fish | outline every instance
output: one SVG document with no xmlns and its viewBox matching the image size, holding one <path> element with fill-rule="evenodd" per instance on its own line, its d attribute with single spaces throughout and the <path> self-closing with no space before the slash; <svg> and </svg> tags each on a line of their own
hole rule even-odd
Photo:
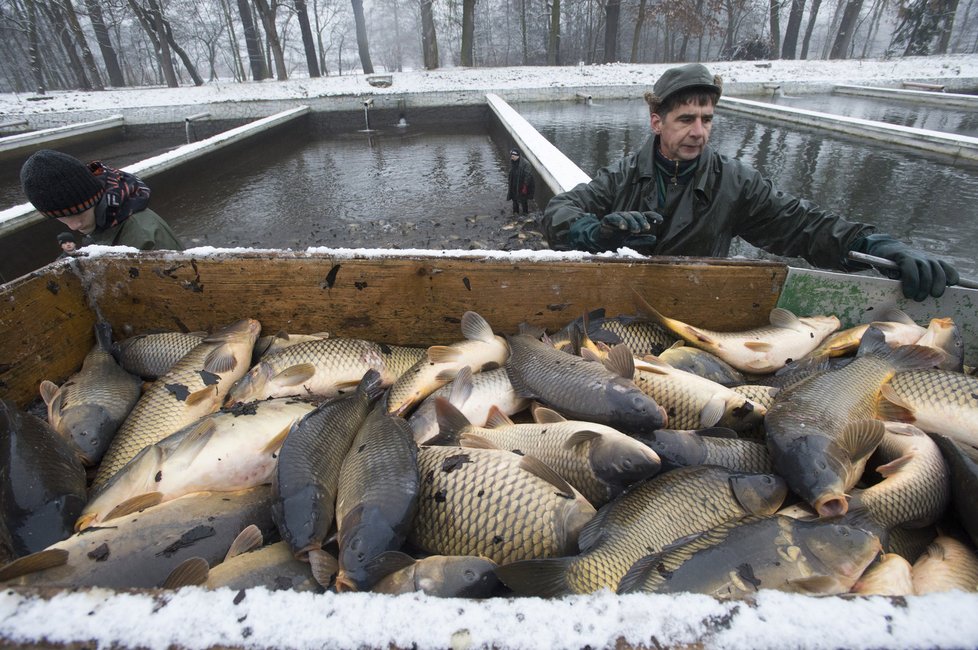
<svg viewBox="0 0 978 650">
<path fill-rule="evenodd" d="M 951 318 L 935 318 L 930 320 L 927 330 L 916 342 L 917 345 L 932 347 L 943 351 L 946 355 L 945 359 L 939 365 L 939 369 L 955 372 L 962 373 L 964 369 L 964 342 L 960 330 Z"/>
<path fill-rule="evenodd" d="M 878 408 L 881 419 L 909 423 L 927 432 L 945 435 L 973 447 L 978 446 L 978 378 L 951 371 L 932 368 L 926 368 L 897 373 L 881 390 Z"/>
<path fill-rule="evenodd" d="M 311 403 L 279 398 L 206 416 L 158 442 L 146 447 L 102 486 L 94 491 L 75 525 L 76 530 L 81 531 L 152 504 L 164 502 L 194 491 L 235 491 L 271 482 L 277 465 L 278 453 L 293 424 L 315 408 Z"/>
<path fill-rule="evenodd" d="M 93 527 L 0 568 L 0 582 L 7 586 L 102 587 L 116 589 L 160 587 L 172 572 L 187 559 L 196 557 L 215 565 L 222 561 L 234 541 L 245 528 L 254 524 L 265 537 L 275 533 L 270 514 L 271 491 L 267 485 L 235 492 L 197 492 L 113 520 L 110 525 Z"/>
<path fill-rule="evenodd" d="M 450 598 L 486 598 L 491 596 L 498 583 L 494 571 L 496 563 L 484 557 L 433 555 L 418 560 L 403 554 L 405 566 L 386 576 L 373 586 L 371 592 L 393 595 L 420 592 L 430 596 Z"/>
<path fill-rule="evenodd" d="M 850 498 L 848 517 L 867 516 L 871 522 L 886 530 L 897 526 L 919 528 L 936 523 L 946 510 L 950 500 L 950 471 L 936 443 L 922 431 L 913 426 L 887 422 L 884 436 L 871 461 L 882 463 L 874 469 L 882 477 L 883 481 L 864 489 L 854 490 Z"/>
<path fill-rule="evenodd" d="M 183 357 L 168 371 L 147 388 L 120 427 L 102 458 L 93 482 L 93 490 L 101 487 L 142 449 L 157 442 L 206 415 L 218 411 L 230 386 L 246 372 L 254 343 L 260 330 L 260 324 L 257 320 L 246 318 L 231 324 L 209 336 Z"/>
<path fill-rule="evenodd" d="M 781 506 L 788 489 L 780 477 L 763 474 L 741 474 L 711 465 L 674 469 L 636 485 L 603 507 L 579 535 L 580 554 L 574 556 L 504 563 L 495 571 L 501 581 L 519 595 L 547 597 L 591 593 L 604 588 L 614 591 L 631 566 L 641 558 L 728 521 L 735 521 L 750 515 L 771 515 Z"/>
<path fill-rule="evenodd" d="M 128 372 L 147 380 L 155 380 L 169 372 L 172 367 L 205 339 L 208 335 L 203 331 L 185 332 L 170 331 L 172 332 L 145 333 L 133 336 L 113 344 L 111 350 L 119 365 Z"/>
<path fill-rule="evenodd" d="M 537 399 L 569 419 L 593 421 L 629 433 L 653 431 L 665 426 L 667 418 L 664 409 L 639 389 L 631 379 L 634 375 L 634 359 L 626 346 L 614 346 L 604 364 L 559 351 L 527 334 L 520 334 L 509 337 L 511 353 L 505 367 L 517 395 L 531 399 Z"/>
<path fill-rule="evenodd" d="M 757 374 L 773 373 L 792 361 L 804 357 L 817 347 L 826 337 L 840 327 L 840 320 L 834 316 L 798 317 L 788 310 L 776 308 L 769 314 L 770 325 L 739 332 L 719 332 L 693 326 L 665 316 L 660 313 L 635 291 L 641 309 L 689 344 L 712 353 L 742 372 Z"/>
<path fill-rule="evenodd" d="M 111 327 L 106 323 L 100 323 L 95 326 L 97 343 L 86 356 L 81 369 L 70 377 L 60 387 L 46 379 L 40 383 L 40 393 L 47 407 L 48 421 L 55 430 L 74 444 L 85 466 L 98 465 L 116 432 L 140 397 L 142 388 L 141 380 L 120 367 L 111 353 Z"/>
<path fill-rule="evenodd" d="M 683 370 L 727 387 L 733 388 L 746 382 L 744 375 L 740 371 L 710 352 L 691 346 L 685 345 L 685 341 L 679 340 L 657 356 L 660 360 L 679 370 Z"/>
<path fill-rule="evenodd" d="M 861 476 L 867 460 L 885 435 L 885 425 L 877 417 L 877 397 L 882 386 L 898 372 L 932 365 L 941 353 L 932 349 L 915 346 L 889 347 L 878 329 L 870 328 L 864 336 L 856 359 L 843 368 L 819 374 L 779 392 L 765 418 L 767 440 L 776 472 L 785 478 L 791 490 L 812 505 L 821 517 L 844 515 L 848 509 L 847 493 Z"/>
<path fill-rule="evenodd" d="M 575 329 L 592 341 L 612 347 L 616 345 L 625 345 L 638 356 L 644 356 L 648 354 L 658 355 L 675 343 L 677 339 L 658 323 L 647 318 L 631 315 L 619 315 L 615 317 L 607 317 L 603 308 L 585 314 L 549 337 L 554 347 L 566 352 L 575 353 L 573 341 Z"/>
<path fill-rule="evenodd" d="M 912 580 L 912 565 L 903 557 L 894 553 L 886 553 L 868 567 L 852 587 L 851 593 L 862 595 L 899 596 L 915 595 Z"/>
<path fill-rule="evenodd" d="M 534 423 L 515 424 L 498 410 L 491 413 L 487 428 L 473 425 L 446 400 L 439 400 L 436 405 L 442 434 L 458 440 L 463 448 L 503 449 L 535 457 L 553 469 L 596 507 L 613 499 L 629 485 L 650 477 L 659 471 L 662 462 L 654 451 L 637 440 L 613 428 L 592 422 L 567 420 L 557 413 L 542 406 L 534 410 Z"/>
<path fill-rule="evenodd" d="M 978 493 L 978 449 L 963 444 L 947 436 L 932 433 L 931 437 L 937 445 L 948 465 L 950 473 L 950 483 L 952 508 L 961 524 L 970 537 L 973 544 L 978 545 L 978 501 L 975 497 Z"/>
<path fill-rule="evenodd" d="M 769 517 L 748 517 L 740 521 L 726 522 L 692 539 L 664 551 L 646 556 L 635 563 L 621 580 L 617 593 L 697 593 L 722 598 L 745 598 L 765 589 L 812 595 L 833 595 L 847 593 L 881 551 L 880 540 L 871 533 L 852 526 L 821 521 L 804 522 L 788 517 L 773 516 Z"/>
<path fill-rule="evenodd" d="M 653 449 L 661 460 L 663 470 L 699 465 L 716 465 L 732 471 L 748 473 L 773 473 L 773 468 L 769 451 L 763 442 L 738 438 L 737 433 L 732 430 L 719 427 L 697 430 L 675 430 L 661 429 L 649 434 L 635 434 L 634 438 Z"/>
<path fill-rule="evenodd" d="M 228 390 L 225 406 L 275 397 L 300 396 L 322 398 L 334 397 L 354 389 L 367 371 L 374 369 L 380 374 L 383 386 L 389 386 L 425 354 L 425 349 L 399 346 L 389 346 L 358 339 L 337 337 L 305 341 L 265 356 Z"/>
<path fill-rule="evenodd" d="M 384 575 L 390 572 L 385 563 L 391 559 L 388 553 L 399 549 L 408 533 L 417 508 L 420 482 L 417 458 L 418 451 L 411 429 L 404 419 L 387 413 L 382 400 L 373 409 L 360 427 L 340 468 L 335 514 L 338 525 L 337 535 L 339 571 L 336 578 L 336 591 L 367 591 Z"/>
<path fill-rule="evenodd" d="M 776 396 L 780 389 L 775 387 L 758 384 L 742 384 L 744 385 L 735 386 L 730 389 L 742 395 L 757 405 L 764 407 L 765 411 L 773 405 Z"/>
<path fill-rule="evenodd" d="M 201 586 L 210 589 L 228 588 L 238 590 L 263 587 L 271 591 L 285 590 L 301 592 L 320 592 L 324 590 L 313 576 L 313 571 L 309 563 L 297 560 L 288 544 L 282 541 L 228 557 L 208 571 L 206 579 Z M 336 572 L 336 559 L 326 554 L 324 566 L 332 566 L 332 574 Z"/>
<path fill-rule="evenodd" d="M 321 332 L 313 334 L 291 334 L 281 331 L 273 335 L 262 336 L 257 340 L 253 350 L 252 365 L 259 363 L 264 356 L 276 353 L 284 349 L 303 342 L 325 339 L 330 337 L 329 332 Z"/>
<path fill-rule="evenodd" d="M 896 308 L 889 308 L 881 315 L 880 319 L 867 323 L 857 325 L 831 334 L 817 347 L 800 361 L 815 361 L 826 358 L 831 358 L 853 354 L 857 351 L 863 336 L 869 327 L 874 327 L 883 333 L 885 341 L 892 347 L 915 344 L 926 333 L 926 329 L 917 324 L 904 312 Z"/>
<path fill-rule="evenodd" d="M 752 401 L 730 388 L 692 373 L 676 369 L 652 355 L 635 361 L 634 383 L 666 411 L 670 425 L 673 429 L 691 429 L 721 426 L 737 431 L 750 429 L 761 423 L 766 413 L 766 408 Z"/>
<path fill-rule="evenodd" d="M 13 402 L 0 399 L 0 514 L 7 532 L 3 547 L 9 540 L 10 548 L 0 548 L 0 554 L 22 556 L 39 551 L 70 536 L 73 522 L 81 513 L 86 501 L 86 473 L 75 447 L 43 420 L 29 413 L 21 412 Z"/>
<path fill-rule="evenodd" d="M 464 368 L 469 368 L 473 373 L 500 368 L 509 356 L 509 346 L 504 338 L 495 334 L 487 321 L 476 312 L 466 311 L 461 318 L 461 329 L 464 340 L 445 346 L 432 346 L 428 348 L 426 357 L 421 359 L 397 379 L 391 387 L 388 396 L 388 410 L 392 415 L 404 416 L 431 393 L 448 383 Z"/>
<path fill-rule="evenodd" d="M 525 409 L 529 404 L 529 400 L 516 395 L 505 369 L 501 368 L 473 374 L 470 368 L 464 367 L 451 383 L 437 390 L 426 398 L 407 419 L 414 433 L 415 441 L 420 445 L 438 435 L 439 430 L 435 402 L 439 397 L 445 398 L 454 406 L 462 412 L 471 423 L 482 426 L 488 421 L 490 410 L 494 407 L 507 416 L 515 414 Z"/>
<path fill-rule="evenodd" d="M 499 564 L 521 559 L 559 556 L 576 552 L 579 531 L 595 514 L 595 508 L 563 478 L 539 459 L 499 449 L 469 449 L 441 446 L 427 446 L 420 449 L 418 456 L 421 484 L 417 512 L 408 539 L 413 546 L 429 554 L 483 556 Z"/>
<path fill-rule="evenodd" d="M 912 565 L 912 574 L 914 593 L 920 595 L 957 590 L 972 593 L 978 591 L 978 556 L 973 549 L 955 538 L 947 535 L 940 535 Z"/>
<path fill-rule="evenodd" d="M 339 478 L 342 464 L 360 427 L 383 392 L 380 374 L 373 369 L 364 375 L 355 393 L 325 402 L 293 425 L 281 449 L 274 483 L 273 517 L 282 536 L 298 559 L 318 564 L 323 559 L 323 546 L 333 526 Z"/>
</svg>

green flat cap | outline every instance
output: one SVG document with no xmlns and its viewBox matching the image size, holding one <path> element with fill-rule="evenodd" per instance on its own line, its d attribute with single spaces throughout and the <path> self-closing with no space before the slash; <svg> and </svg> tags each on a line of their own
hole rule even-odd
<svg viewBox="0 0 978 650">
<path fill-rule="evenodd" d="M 706 90 L 721 92 L 721 87 L 715 83 L 714 76 L 704 65 L 697 63 L 691 63 L 666 70 L 654 84 L 653 91 L 660 102 L 664 102 L 668 97 L 678 91 L 692 87 L 701 87 Z"/>
</svg>

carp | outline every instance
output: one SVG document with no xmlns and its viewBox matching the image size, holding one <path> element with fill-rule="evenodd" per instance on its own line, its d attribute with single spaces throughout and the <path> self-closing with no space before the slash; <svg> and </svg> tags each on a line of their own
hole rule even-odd
<svg viewBox="0 0 978 650">
<path fill-rule="evenodd" d="M 635 434 L 635 438 L 655 451 L 661 460 L 664 470 L 698 465 L 714 465 L 738 472 L 753 473 L 773 473 L 769 450 L 763 442 L 738 438 L 736 432 L 720 427 L 699 430 L 686 431 L 662 429 L 649 434 Z"/>
<path fill-rule="evenodd" d="M 970 593 L 978 592 L 978 556 L 973 549 L 953 537 L 946 535 L 940 535 L 913 564 L 912 573 L 914 593 L 920 595 L 957 590 Z"/>
<path fill-rule="evenodd" d="M 320 592 L 324 589 L 314 577 L 312 569 L 309 563 L 296 559 L 288 544 L 283 541 L 226 557 L 221 563 L 209 569 L 205 581 L 200 585 L 208 589 L 228 588 L 238 590 L 263 587 L 271 591 L 286 590 L 301 592 Z M 331 570 L 334 575 L 336 571 L 336 559 L 326 554 L 323 564 L 327 573 Z"/>
<path fill-rule="evenodd" d="M 494 573 L 496 563 L 486 558 L 475 556 L 455 556 L 435 555 L 416 560 L 407 555 L 403 555 L 404 566 L 381 579 L 371 590 L 373 592 L 393 595 L 420 592 L 430 596 L 450 598 L 488 598 L 499 583 Z"/>
<path fill-rule="evenodd" d="M 206 332 L 185 332 L 171 332 L 146 333 L 133 336 L 113 344 L 111 350 L 119 365 L 129 373 L 150 381 L 155 380 L 169 372 L 172 367 L 198 345 L 208 336 Z"/>
<path fill-rule="evenodd" d="M 932 438 L 938 446 L 950 470 L 950 485 L 953 509 L 962 525 L 969 535 L 973 544 L 978 545 L 978 501 L 975 497 L 978 492 L 978 449 L 965 445 L 946 436 L 933 433 Z"/>
<path fill-rule="evenodd" d="M 887 420 L 909 423 L 929 433 L 943 434 L 973 447 L 978 446 L 978 378 L 946 370 L 927 368 L 898 373 L 881 390 L 878 408 L 880 417 Z"/>
<path fill-rule="evenodd" d="M 851 593 L 864 595 L 901 596 L 914 595 L 912 576 L 912 565 L 903 557 L 894 553 L 886 553 L 880 557 L 878 561 L 870 565 L 852 587 Z"/>
</svg>

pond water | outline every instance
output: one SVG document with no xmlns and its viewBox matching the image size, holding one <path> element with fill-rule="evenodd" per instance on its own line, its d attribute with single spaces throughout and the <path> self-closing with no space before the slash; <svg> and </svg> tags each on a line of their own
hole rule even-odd
<svg viewBox="0 0 978 650">
<path fill-rule="evenodd" d="M 941 256 L 956 265 L 964 277 L 978 277 L 974 244 L 978 239 L 978 167 L 859 141 L 796 126 L 785 126 L 724 112 L 721 105 L 717 112 L 710 143 L 720 151 L 751 164 L 783 190 L 810 199 L 853 220 L 875 225 L 881 230 Z M 597 170 L 642 145 L 650 132 L 648 111 L 643 99 L 584 104 L 528 103 L 515 106 L 528 121 L 591 176 Z M 767 255 L 743 243 L 733 251 L 753 258 Z"/>
</svg>

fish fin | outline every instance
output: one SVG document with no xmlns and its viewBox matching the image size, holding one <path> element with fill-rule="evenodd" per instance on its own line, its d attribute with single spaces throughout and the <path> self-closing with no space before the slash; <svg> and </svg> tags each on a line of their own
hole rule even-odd
<svg viewBox="0 0 978 650">
<path fill-rule="evenodd" d="M 576 495 L 572 486 L 567 481 L 548 465 L 538 458 L 528 455 L 524 455 L 519 464 L 520 468 L 549 483 L 557 489 L 559 494 L 567 498 L 572 498 Z"/>
<path fill-rule="evenodd" d="M 216 424 L 214 418 L 206 417 L 194 424 L 170 455 L 170 458 L 176 457 L 185 458 L 184 466 L 189 465 L 207 444 L 216 430 Z"/>
<path fill-rule="evenodd" d="M 536 403 L 531 409 L 534 421 L 539 424 L 546 424 L 566 422 L 566 418 L 556 411 Z"/>
<path fill-rule="evenodd" d="M 222 343 L 209 352 L 204 361 L 203 368 L 209 372 L 217 374 L 227 373 L 235 368 L 238 362 L 234 354 L 233 348 L 226 343 Z"/>
<path fill-rule="evenodd" d="M 726 438 L 733 439 L 739 439 L 739 434 L 735 431 L 726 427 L 718 427 L 714 426 L 698 430 L 694 433 L 702 437 Z"/>
<path fill-rule="evenodd" d="M 496 443 L 481 435 L 473 433 L 463 433 L 459 438 L 459 442 L 460 446 L 468 448 L 496 450 L 501 449 Z"/>
<path fill-rule="evenodd" d="M 641 358 L 636 366 L 637 369 L 655 374 L 667 375 L 676 368 L 659 357 L 652 355 L 646 355 Z"/>
<path fill-rule="evenodd" d="M 884 479 L 897 473 L 898 473 L 907 466 L 910 462 L 914 460 L 916 454 L 912 451 L 911 451 L 883 465 L 876 467 L 876 472 L 880 474 Z"/>
<path fill-rule="evenodd" d="M 449 368 L 440 371 L 435 377 L 435 381 L 439 382 L 442 384 L 446 384 L 452 381 L 457 377 L 458 373 L 458 369 L 454 368 Z"/>
<path fill-rule="evenodd" d="M 538 396 L 524 381 L 522 377 L 508 362 L 505 367 L 508 379 L 509 379 L 515 396 L 520 398 L 529 399 L 536 399 Z"/>
<path fill-rule="evenodd" d="M 42 380 L 39 387 L 39 394 L 47 406 L 50 407 L 52 402 L 58 394 L 59 386 L 48 380 Z M 60 405 L 58 409 L 60 412 Z"/>
<path fill-rule="evenodd" d="M 163 494 L 159 492 L 149 492 L 129 498 L 116 506 L 103 518 L 103 522 L 132 514 L 159 504 L 163 501 Z"/>
<path fill-rule="evenodd" d="M 162 589 L 177 589 L 187 586 L 199 586 L 205 584 L 209 573 L 209 565 L 207 561 L 200 557 L 191 557 L 176 566 L 168 575 L 160 586 Z"/>
<path fill-rule="evenodd" d="M 853 422 L 846 426 L 839 441 L 840 447 L 846 451 L 853 460 L 857 460 L 868 457 L 879 445 L 885 433 L 885 425 L 881 420 L 869 419 L 864 419 Z"/>
<path fill-rule="evenodd" d="M 726 406 L 725 400 L 715 394 L 707 403 L 700 412 L 700 427 L 705 428 L 712 427 L 718 423 L 724 414 Z"/>
<path fill-rule="evenodd" d="M 547 334 L 542 327 L 525 322 L 521 322 L 518 326 L 518 334 L 526 335 L 539 340 Z"/>
<path fill-rule="evenodd" d="M 837 579 L 830 576 L 810 576 L 801 578 L 793 578 L 786 581 L 800 593 L 805 593 L 815 595 L 827 595 L 839 593 L 840 590 L 845 591 L 840 583 Z"/>
<path fill-rule="evenodd" d="M 884 322 L 894 322 L 904 324 L 904 325 L 919 326 L 906 312 L 896 307 L 890 307 L 883 312 L 882 317 L 876 320 Z"/>
<path fill-rule="evenodd" d="M 785 329 L 798 330 L 803 326 L 796 315 L 787 309 L 776 307 L 769 313 L 769 321 L 772 326 Z"/>
<path fill-rule="evenodd" d="M 574 593 L 567 581 L 567 572 L 577 558 L 571 557 L 522 560 L 496 567 L 494 571 L 499 580 L 516 593 L 524 596 L 555 597 L 570 595 Z"/>
<path fill-rule="evenodd" d="M 106 353 L 112 353 L 114 348 L 112 338 L 112 327 L 110 323 L 103 321 L 95 323 L 95 333 L 97 346 Z"/>
<path fill-rule="evenodd" d="M 445 363 L 456 362 L 460 360 L 463 353 L 461 350 L 444 345 L 432 345 L 427 350 L 428 360 L 432 363 Z"/>
<path fill-rule="evenodd" d="M 471 311 L 466 311 L 461 318 L 461 330 L 465 339 L 470 340 L 477 340 L 487 342 L 492 342 L 495 336 L 493 330 L 489 324 L 482 316 L 475 312 Z"/>
<path fill-rule="evenodd" d="M 434 401 L 437 420 L 439 428 L 439 433 L 436 437 L 439 445 L 457 445 L 459 437 L 464 429 L 472 424 L 462 412 L 443 397 L 439 396 Z"/>
<path fill-rule="evenodd" d="M 602 434 L 598 432 L 586 430 L 574 432 L 562 445 L 564 449 L 571 450 L 592 440 L 600 438 Z"/>
<path fill-rule="evenodd" d="M 914 409 L 901 398 L 891 386 L 890 384 L 884 384 L 881 389 L 877 400 L 876 411 L 877 416 L 884 420 L 903 423 L 912 423 L 916 421 L 916 417 Z"/>
<path fill-rule="evenodd" d="M 612 509 L 607 507 L 601 507 L 597 512 L 595 516 L 582 527 L 578 535 L 578 546 L 580 553 L 585 553 L 604 537 L 605 527 L 605 521 L 608 517 Z"/>
<path fill-rule="evenodd" d="M 262 451 L 263 454 L 274 454 L 280 450 L 287 438 L 287 437 L 291 430 L 293 425 L 297 423 L 298 418 L 291 423 L 287 425 L 273 438 L 265 446 Z"/>
<path fill-rule="evenodd" d="M 225 562 L 232 558 L 261 547 L 264 540 L 263 535 L 259 527 L 254 524 L 250 524 L 241 531 L 236 537 L 230 546 L 228 551 L 224 559 Z"/>
<path fill-rule="evenodd" d="M 301 363 L 289 367 L 276 374 L 272 379 L 274 383 L 284 386 L 296 386 L 305 383 L 315 375 L 316 369 L 313 363 Z"/>
<path fill-rule="evenodd" d="M 620 580 L 617 586 L 616 594 L 639 593 L 644 592 L 642 585 L 645 581 L 646 577 L 650 571 L 654 571 L 656 566 L 660 560 L 662 552 L 644 556 L 633 563 Z"/>
<path fill-rule="evenodd" d="M 332 585 L 338 572 L 338 561 L 336 557 L 322 549 L 314 549 L 308 552 L 308 558 L 310 565 L 312 574 L 317 583 L 321 585 L 324 589 L 329 589 Z"/>
<path fill-rule="evenodd" d="M 896 372 L 937 367 L 943 362 L 947 355 L 942 350 L 925 346 L 911 345 L 905 345 L 892 350 L 889 359 Z"/>
<path fill-rule="evenodd" d="M 612 349 L 603 363 L 606 368 L 611 372 L 626 379 L 630 380 L 634 378 L 635 370 L 634 358 L 629 348 L 625 345 L 617 345 Z"/>
<path fill-rule="evenodd" d="M 206 386 L 188 395 L 184 401 L 186 405 L 190 407 L 198 405 L 211 397 L 217 394 L 217 388 L 214 386 Z"/>
<path fill-rule="evenodd" d="M 760 341 L 749 341 L 744 343 L 744 346 L 750 350 L 757 352 L 767 352 L 773 349 L 774 347 L 771 343 Z"/>
<path fill-rule="evenodd" d="M 921 437 L 927 435 L 924 431 L 910 423 L 898 422 L 884 422 L 888 434 L 903 436 L 916 436 Z"/>
<path fill-rule="evenodd" d="M 49 548 L 16 559 L 0 567 L 0 583 L 23 576 L 66 564 L 70 553 L 66 550 Z"/>
<path fill-rule="evenodd" d="M 473 375 L 471 367 L 465 365 L 453 379 L 448 395 L 448 401 L 457 406 L 464 404 L 471 396 L 473 391 Z"/>
<path fill-rule="evenodd" d="M 394 550 L 382 552 L 365 565 L 368 584 L 375 584 L 385 577 L 391 574 L 415 563 L 417 561 L 409 555 L 400 551 Z"/>
<path fill-rule="evenodd" d="M 501 411 L 497 405 L 492 405 L 489 410 L 486 425 L 487 428 L 495 428 L 503 426 L 512 426 L 514 423 L 511 418 Z"/>
</svg>

